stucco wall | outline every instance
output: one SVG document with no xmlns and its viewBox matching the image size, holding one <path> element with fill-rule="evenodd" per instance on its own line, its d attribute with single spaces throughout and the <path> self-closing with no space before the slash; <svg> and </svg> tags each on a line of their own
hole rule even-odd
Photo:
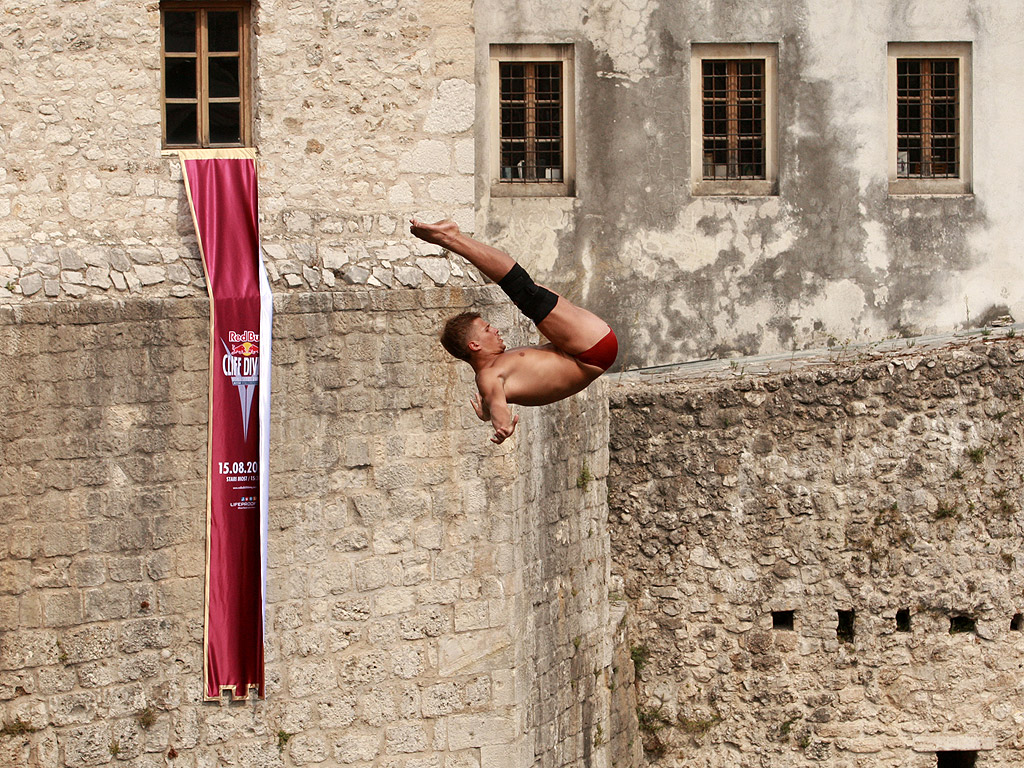
<svg viewBox="0 0 1024 768">
<path fill-rule="evenodd" d="M 0 372 L 0 766 L 238 766 L 347 765 L 384 768 L 521 768 L 525 766 L 608 766 L 610 734 L 628 729 L 621 712 L 611 721 L 614 638 L 608 611 L 606 497 L 608 408 L 601 384 L 555 407 L 522 410 L 517 435 L 499 448 L 469 407 L 470 369 L 447 358 L 435 339 L 440 318 L 473 302 L 512 325 L 506 301 L 492 289 L 350 290 L 276 296 L 271 437 L 270 519 L 266 641 L 267 699 L 224 705 L 202 703 L 208 311 L 205 299 L 155 299 L 118 302 L 34 302 L 0 309 L 0 340 L 6 354 Z M 512 339 L 525 340 L 525 323 L 519 323 Z"/>
<path fill-rule="evenodd" d="M 330 2 L 313 5 L 264 0 L 253 3 L 252 59 L 254 143 L 260 162 L 261 230 L 274 291 L 332 290 L 347 283 L 402 288 L 476 281 L 456 264 L 411 241 L 404 225 L 409 216 L 454 217 L 467 231 L 473 229 L 473 38 L 470 3 L 449 0 Z M 161 152 L 159 3 L 61 2 L 57 0 L 11 0 L 0 11 L 0 302 L 136 296 L 203 296 L 205 287 L 176 155 Z"/>
<path fill-rule="evenodd" d="M 1024 259 L 1017 178 L 1024 172 L 1024 155 L 1006 149 L 1023 139 L 1024 107 L 1006 97 L 1006 87 L 1024 74 L 1017 32 L 1024 20 L 1021 4 L 1004 0 L 905 2 L 871 0 L 841 7 L 824 2 L 735 2 L 661 3 L 642 0 L 603 0 L 597 3 L 481 0 L 474 5 L 477 30 L 477 121 L 483 126 L 496 117 L 487 113 L 487 56 L 490 43 L 568 42 L 576 45 L 576 197 L 555 199 L 489 198 L 485 176 L 489 136 L 478 129 L 479 221 L 488 234 L 532 266 L 541 277 L 609 319 L 624 341 L 620 366 L 652 365 L 718 356 L 774 352 L 928 332 L 978 324 L 1004 313 L 1024 317 L 1024 290 L 1016 276 Z M 690 112 L 690 43 L 759 42 L 778 43 L 778 196 L 754 198 L 694 197 L 690 189 L 690 138 L 696 124 Z M 887 179 L 886 51 L 889 41 L 967 41 L 973 44 L 973 195 L 929 197 L 889 197 Z"/>
<path fill-rule="evenodd" d="M 719 378 L 680 377 L 658 383 L 624 383 L 613 389 L 609 493 L 614 578 L 628 597 L 630 644 L 639 663 L 639 711 L 650 766 L 835 766 L 932 768 L 938 751 L 977 751 L 977 766 L 1018 766 L 1024 763 L 1024 691 L 1019 670 L 1024 661 L 1023 432 L 1024 344 L 1014 338 L 923 353 L 912 348 L 875 360 L 848 359 L 795 371 L 760 374 L 726 369 Z M 854 611 L 852 638 L 839 636 L 839 611 Z M 775 628 L 772 613 L 792 610 L 792 628 Z M 974 629 L 952 625 L 953 615 L 975 621 Z M 900 610 L 908 610 L 908 627 L 896 623 Z"/>
</svg>

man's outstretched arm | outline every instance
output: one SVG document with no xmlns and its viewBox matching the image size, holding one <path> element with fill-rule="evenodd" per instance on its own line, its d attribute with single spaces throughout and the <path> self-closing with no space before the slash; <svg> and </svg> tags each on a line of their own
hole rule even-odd
<svg viewBox="0 0 1024 768">
<path fill-rule="evenodd" d="M 507 402 L 503 387 L 499 379 L 495 377 L 481 377 L 478 381 L 478 387 L 480 391 L 480 399 L 471 402 L 479 418 L 485 421 L 489 418 L 495 430 L 495 434 L 491 439 L 493 443 L 499 444 L 512 435 L 519 420 L 518 414 L 513 417 Z"/>
</svg>

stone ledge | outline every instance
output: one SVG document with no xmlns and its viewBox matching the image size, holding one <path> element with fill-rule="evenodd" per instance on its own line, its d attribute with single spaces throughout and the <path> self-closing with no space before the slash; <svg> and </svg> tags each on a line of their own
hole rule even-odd
<svg viewBox="0 0 1024 768">
<path fill-rule="evenodd" d="M 285 315 L 314 314 L 336 311 L 386 311 L 451 309 L 502 304 L 505 300 L 496 286 L 486 286 L 407 289 L 368 288 L 360 286 L 349 290 L 274 294 L 274 313 Z M 209 317 L 209 298 L 140 298 L 70 300 L 62 299 L 19 304 L 0 305 L 0 326 L 33 325 L 84 325 L 126 322 L 138 322 Z"/>
</svg>

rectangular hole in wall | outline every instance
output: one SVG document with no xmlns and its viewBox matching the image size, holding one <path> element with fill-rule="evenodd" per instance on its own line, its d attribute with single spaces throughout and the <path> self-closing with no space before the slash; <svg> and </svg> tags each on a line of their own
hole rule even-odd
<svg viewBox="0 0 1024 768">
<path fill-rule="evenodd" d="M 896 614 L 896 630 L 899 632 L 911 632 L 911 617 L 910 610 L 906 608 L 902 609 L 899 609 Z"/>
<path fill-rule="evenodd" d="M 977 751 L 963 751 L 941 751 L 936 753 L 937 757 L 936 768 L 975 768 L 977 757 Z"/>
<path fill-rule="evenodd" d="M 1024 631 L 1024 616 L 1020 613 L 1016 613 L 1012 618 L 1010 623 L 1010 627 L 1011 631 Z"/>
<path fill-rule="evenodd" d="M 838 610 L 838 617 L 837 637 L 841 642 L 852 643 L 854 638 L 855 611 L 851 610 Z"/>
<path fill-rule="evenodd" d="M 949 634 L 970 633 L 976 633 L 976 619 L 970 616 L 958 614 L 954 614 L 950 616 L 950 627 Z"/>
<path fill-rule="evenodd" d="M 794 630 L 794 618 L 795 612 L 791 610 L 786 611 L 772 611 L 773 629 L 780 630 Z"/>
</svg>

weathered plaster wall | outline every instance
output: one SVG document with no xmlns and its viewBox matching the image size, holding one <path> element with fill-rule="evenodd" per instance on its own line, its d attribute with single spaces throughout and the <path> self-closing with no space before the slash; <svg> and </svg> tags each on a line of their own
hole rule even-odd
<svg viewBox="0 0 1024 768">
<path fill-rule="evenodd" d="M 606 496 L 608 405 L 602 386 L 548 409 L 523 409 L 516 437 L 498 448 L 468 406 L 471 379 L 440 350 L 435 334 L 440 318 L 474 302 L 511 325 L 506 302 L 491 289 L 349 290 L 276 296 L 271 447 L 266 700 L 220 706 L 202 703 L 208 309 L 204 299 L 32 302 L 0 310 L 0 574 L 0 766 L 241 766 L 350 765 L 363 768 L 440 768 L 607 767 L 611 734 L 628 732 L 629 702 L 612 698 L 611 681 L 621 677 L 613 643 L 623 632 L 609 616 Z M 512 334 L 526 340 L 523 323 Z"/>
<path fill-rule="evenodd" d="M 915 2 L 872 0 L 842 7 L 820 2 L 728 2 L 668 3 L 651 0 L 606 0 L 596 3 L 477 2 L 477 122 L 487 123 L 487 47 L 490 43 L 569 42 L 576 44 L 577 197 L 541 200 L 489 198 L 482 182 L 479 219 L 487 234 L 532 265 L 545 280 L 609 318 L 624 341 L 621 366 L 660 364 L 713 356 L 773 352 L 822 346 L 830 340 L 866 340 L 974 325 L 1001 313 L 1024 317 L 1024 288 L 1016 278 L 1024 261 L 1020 244 L 1024 232 L 1015 180 L 1024 170 L 1024 156 L 1005 149 L 1022 138 L 1022 106 L 1005 102 L 1005 86 L 1024 74 L 1016 32 L 1024 21 L 1021 4 L 1002 0 Z M 769 42 L 779 44 L 779 195 L 759 198 L 694 197 L 690 192 L 690 44 L 694 42 Z M 887 190 L 886 49 L 889 41 L 972 41 L 974 195 L 942 197 L 890 197 Z M 478 175 L 485 174 L 489 136 L 478 130 Z"/>
<path fill-rule="evenodd" d="M 756 374 L 725 370 L 721 378 L 676 377 L 657 383 L 625 382 L 613 389 L 609 496 L 614 582 L 620 580 L 630 605 L 630 645 L 640 662 L 639 711 L 650 766 L 836 766 L 932 768 L 939 750 L 978 750 L 978 767 L 1024 765 L 1024 694 L 1019 668 L 1024 664 L 1024 553 L 1020 547 L 1024 530 L 1024 343 L 1004 339 L 921 353 L 913 349 L 874 360 L 849 359 L 792 372 Z M 838 636 L 838 611 L 854 611 L 853 637 L 848 643 Z M 951 634 L 952 614 L 976 620 L 976 630 Z M 773 628 L 773 611 L 794 611 L 793 629 Z M 897 611 L 909 610 L 909 631 L 899 631 Z"/>
<path fill-rule="evenodd" d="M 261 229 L 274 290 L 327 290 L 349 283 L 402 288 L 476 281 L 455 263 L 432 257 L 409 239 L 404 222 L 414 213 L 428 218 L 454 217 L 467 231 L 473 228 L 473 37 L 470 3 L 450 0 L 339 0 L 305 5 L 265 0 L 253 3 L 254 143 L 260 159 Z M 10 0 L 0 10 L 0 303 L 61 297 L 198 296 L 205 290 L 177 159 L 161 152 L 159 3 L 62 2 L 58 0 Z"/>
</svg>

